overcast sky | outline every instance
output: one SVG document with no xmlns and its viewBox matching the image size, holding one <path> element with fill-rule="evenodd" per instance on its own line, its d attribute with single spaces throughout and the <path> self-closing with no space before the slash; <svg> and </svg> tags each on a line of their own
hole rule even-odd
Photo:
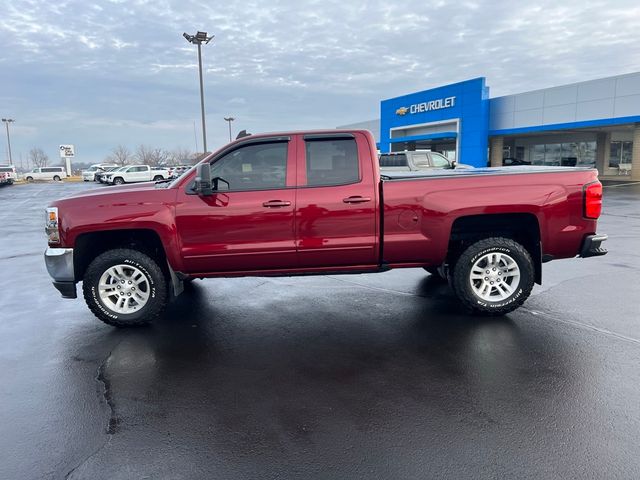
<svg viewBox="0 0 640 480">
<path fill-rule="evenodd" d="M 234 133 L 243 128 L 252 132 L 327 127 L 379 117 L 379 100 L 484 75 L 492 97 L 640 70 L 640 2 L 636 0 L 559 0 L 499 1 L 421 0 L 352 2 L 328 0 L 309 2 L 293 0 L 226 2 L 217 1 L 117 0 L 98 2 L 55 0 L 10 0 L 0 5 L 0 116 L 15 118 L 11 136 L 15 162 L 26 161 L 29 149 L 37 145 L 55 159 L 59 143 L 75 143 L 79 161 L 100 161 L 119 143 L 134 149 L 138 143 L 170 149 L 180 147 L 195 150 L 194 121 L 201 150 L 196 47 L 187 43 L 181 33 L 206 30 L 216 38 L 203 49 L 207 124 L 209 151 L 229 140 L 225 116 L 235 116 Z M 3 134 L 2 146 L 0 161 L 5 159 L 6 139 Z"/>
</svg>

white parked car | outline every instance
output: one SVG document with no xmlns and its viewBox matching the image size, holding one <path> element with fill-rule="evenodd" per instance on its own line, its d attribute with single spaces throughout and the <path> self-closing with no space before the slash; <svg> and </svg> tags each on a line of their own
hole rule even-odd
<svg viewBox="0 0 640 480">
<path fill-rule="evenodd" d="M 14 166 L 10 165 L 0 165 L 0 174 L 4 173 L 4 182 L 10 185 L 14 183 L 17 179 L 16 171 Z"/>
<path fill-rule="evenodd" d="M 31 171 L 26 173 L 24 176 L 26 181 L 30 182 L 36 180 L 52 180 L 59 181 L 67 177 L 66 169 L 62 166 L 58 166 L 54 167 L 41 167 L 35 168 Z"/>
<path fill-rule="evenodd" d="M 474 167 L 470 165 L 461 164 L 451 160 L 439 153 L 425 150 L 418 150 L 414 151 L 408 151 L 385 153 L 379 154 L 379 164 L 382 172 L 387 171 L 416 171 L 438 169 L 469 169 Z"/>
<path fill-rule="evenodd" d="M 165 180 L 169 178 L 169 173 L 167 169 L 153 168 L 147 165 L 132 165 L 109 173 L 106 178 L 106 183 L 117 185 L 128 183 Z"/>
<path fill-rule="evenodd" d="M 117 167 L 117 165 L 105 164 L 96 164 L 91 166 L 87 169 L 82 171 L 82 177 L 83 181 L 96 181 L 96 175 L 105 171 L 109 168 L 113 167 Z"/>
</svg>

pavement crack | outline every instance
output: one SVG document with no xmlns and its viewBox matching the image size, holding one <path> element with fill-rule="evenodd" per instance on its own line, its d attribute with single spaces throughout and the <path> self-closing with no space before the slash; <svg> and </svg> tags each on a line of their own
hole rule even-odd
<svg viewBox="0 0 640 480">
<path fill-rule="evenodd" d="M 98 367 L 95 379 L 100 386 L 99 390 L 101 395 L 109 410 L 109 416 L 105 431 L 107 437 L 101 445 L 83 459 L 64 476 L 65 480 L 71 478 L 74 472 L 84 465 L 88 461 L 99 453 L 110 444 L 114 434 L 117 433 L 120 421 L 115 412 L 115 404 L 113 399 L 111 383 L 108 379 L 105 373 L 106 366 L 111 358 L 113 353 L 124 340 L 123 338 L 112 348 Z"/>
<path fill-rule="evenodd" d="M 112 394 L 111 384 L 105 373 L 106 364 L 111 357 L 111 351 L 106 359 L 100 365 L 97 372 L 96 381 L 102 384 L 102 389 L 101 394 L 109 409 L 109 417 L 105 432 L 109 435 L 117 434 L 117 429 L 119 424 L 119 420 L 115 412 L 115 407 Z"/>
</svg>

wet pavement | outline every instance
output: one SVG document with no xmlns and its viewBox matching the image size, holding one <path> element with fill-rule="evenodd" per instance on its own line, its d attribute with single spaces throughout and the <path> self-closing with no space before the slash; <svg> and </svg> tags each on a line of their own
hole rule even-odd
<svg viewBox="0 0 640 480">
<path fill-rule="evenodd" d="M 0 189 L 3 217 L 0 238 L 0 479 L 62 478 L 95 479 L 166 478 L 366 478 L 640 478 L 640 185 L 606 187 L 605 210 L 599 230 L 610 235 L 607 257 L 551 262 L 544 267 L 544 282 L 520 310 L 502 318 L 484 319 L 467 315 L 457 304 L 446 286 L 416 268 L 373 275 L 198 280 L 168 310 L 163 319 L 150 328 L 118 330 L 100 323 L 80 300 L 63 300 L 52 287 L 43 263 L 43 209 L 50 200 L 87 188 L 88 184 L 24 184 Z"/>
</svg>

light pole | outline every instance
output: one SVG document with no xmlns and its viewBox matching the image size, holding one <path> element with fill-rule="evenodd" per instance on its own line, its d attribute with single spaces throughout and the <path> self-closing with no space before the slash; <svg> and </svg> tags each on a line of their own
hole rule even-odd
<svg viewBox="0 0 640 480">
<path fill-rule="evenodd" d="M 183 37 L 190 43 L 197 45 L 198 51 L 199 72 L 201 107 L 203 142 L 204 152 L 207 152 L 206 130 L 205 123 L 204 96 L 203 87 L 202 61 L 201 54 L 201 47 L 202 43 L 208 44 L 214 37 L 214 36 L 209 37 L 206 32 L 197 31 L 196 35 L 190 35 L 186 33 L 183 33 Z"/>
<path fill-rule="evenodd" d="M 232 122 L 236 119 L 233 117 L 224 117 L 224 120 L 228 122 L 229 130 L 229 140 L 231 143 L 232 139 L 231 122 Z"/>
<path fill-rule="evenodd" d="M 7 137 L 8 150 L 9 160 L 10 165 L 13 165 L 12 158 L 10 139 L 9 130 L 9 124 L 16 121 L 14 119 L 6 118 L 2 118 L 2 122 L 5 123 L 6 127 Z"/>
</svg>

